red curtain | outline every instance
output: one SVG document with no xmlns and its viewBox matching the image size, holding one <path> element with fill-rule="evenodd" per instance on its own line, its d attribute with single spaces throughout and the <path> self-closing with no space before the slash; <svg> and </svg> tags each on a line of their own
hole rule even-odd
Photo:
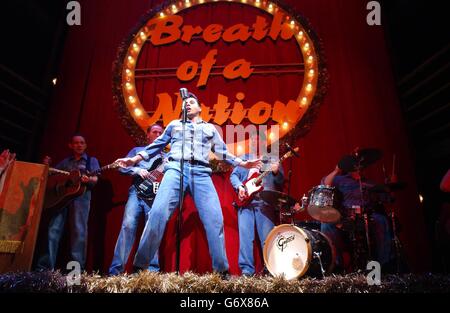
<svg viewBox="0 0 450 313">
<path fill-rule="evenodd" d="M 383 163 L 390 171 L 393 153 L 400 163 L 397 176 L 408 183 L 407 189 L 398 193 L 395 208 L 402 226 L 401 239 L 412 271 L 424 271 L 430 267 L 429 247 L 426 240 L 422 208 L 419 203 L 408 140 L 397 96 L 382 26 L 367 26 L 366 21 L 366 2 L 357 0 L 314 0 L 294 1 L 284 1 L 290 7 L 307 18 L 323 42 L 330 76 L 330 87 L 316 120 L 308 134 L 297 141 L 301 154 L 300 158 L 283 164 L 286 171 L 292 169 L 291 193 L 298 198 L 320 182 L 321 178 L 333 170 L 340 157 L 358 147 L 377 147 L 383 150 L 383 159 L 369 169 L 368 177 L 383 182 L 382 167 Z M 125 131 L 114 109 L 111 87 L 112 74 L 111 69 L 119 45 L 148 9 L 157 5 L 162 1 L 98 1 L 82 1 L 82 25 L 70 27 L 66 41 L 41 152 L 52 156 L 54 160 L 62 159 L 69 152 L 65 147 L 71 133 L 78 130 L 86 135 L 89 153 L 106 164 L 127 153 L 135 144 Z M 90 219 L 88 269 L 106 271 L 111 261 L 115 243 L 119 232 L 130 179 L 113 172 L 106 172 L 96 189 Z M 242 86 L 249 106 L 262 99 L 270 103 L 276 99 L 285 101 L 296 96 L 299 77 L 258 76 L 245 82 L 239 80 L 226 82 L 221 76 L 213 76 L 208 82 L 208 88 L 198 92 L 204 103 L 215 103 L 218 91 L 229 94 L 230 102 L 235 100 L 231 92 Z M 192 201 L 188 195 L 183 216 L 180 271 L 208 272 L 212 269 L 204 231 Z M 217 65 L 223 65 L 242 57 L 256 63 L 269 60 L 274 63 L 295 60 L 297 52 L 287 43 L 268 43 L 263 52 L 254 42 L 250 41 L 245 44 L 247 49 L 236 47 L 236 56 L 231 55 L 225 44 L 220 44 Z M 232 273 L 238 274 L 237 256 L 239 247 L 236 213 L 231 205 L 232 190 L 227 173 L 213 177 L 221 201 L 225 223 L 226 248 Z M 145 62 L 145 67 L 171 65 L 175 67 L 189 58 L 199 62 L 212 47 L 195 43 L 190 47 L 179 44 L 168 49 L 177 49 L 177 53 L 166 54 L 159 51 L 143 51 L 141 62 Z M 228 26 L 236 14 L 243 19 L 243 23 L 253 23 L 244 13 L 234 10 L 221 14 L 207 9 L 192 15 L 185 23 L 205 26 L 215 20 Z M 160 251 L 163 271 L 173 271 L 175 267 L 175 215 L 169 223 Z M 183 85 L 174 78 L 143 87 L 144 104 L 159 91 L 175 92 Z M 258 249 L 255 253 L 259 269 L 263 264 Z M 195 80 L 185 85 L 194 90 Z M 297 219 L 310 219 L 306 214 L 300 214 Z"/>
</svg>

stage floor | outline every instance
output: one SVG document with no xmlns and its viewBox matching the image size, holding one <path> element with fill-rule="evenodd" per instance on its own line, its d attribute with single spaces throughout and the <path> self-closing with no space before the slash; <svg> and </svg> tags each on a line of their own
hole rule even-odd
<svg viewBox="0 0 450 313">
<path fill-rule="evenodd" d="M 35 272 L 9 273 L 0 275 L 0 292 L 26 292 L 63 293 L 67 292 L 84 293 L 285 293 L 421 293 L 435 293 L 450 292 L 450 275 L 424 274 L 420 275 L 410 274 L 381 276 L 381 285 L 369 285 L 365 273 L 358 273 L 343 275 L 332 275 L 322 279 L 304 277 L 300 279 L 288 281 L 270 276 L 245 277 L 233 276 L 228 280 L 223 280 L 218 274 L 211 274 L 201 275 L 187 272 L 179 276 L 174 273 L 152 273 L 147 271 L 132 275 L 123 275 L 110 277 L 93 274 L 82 274 L 79 283 L 69 280 L 75 283 L 71 287 L 68 283 L 68 277 L 57 271 L 55 272 Z"/>
</svg>

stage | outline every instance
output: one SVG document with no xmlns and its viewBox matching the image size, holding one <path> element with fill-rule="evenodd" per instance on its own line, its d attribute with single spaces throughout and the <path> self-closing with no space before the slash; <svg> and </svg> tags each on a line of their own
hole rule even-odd
<svg viewBox="0 0 450 313">
<path fill-rule="evenodd" d="M 190 293 L 227 294 L 231 293 L 242 294 L 293 294 L 297 293 L 334 294 L 389 293 L 401 294 L 410 293 L 445 293 L 450 291 L 450 276 L 433 274 L 413 274 L 391 275 L 382 276 L 380 285 L 368 285 L 366 274 L 356 273 L 344 275 L 332 275 L 322 279 L 304 277 L 300 279 L 288 281 L 280 277 L 264 276 L 251 277 L 233 276 L 227 280 L 223 280 L 218 274 L 210 274 L 200 275 L 190 272 L 179 275 L 175 273 L 154 273 L 147 271 L 136 274 L 109 277 L 96 274 L 81 274 L 79 285 L 68 286 L 67 277 L 58 271 L 52 272 L 33 272 L 11 273 L 0 275 L 0 292 L 17 293 L 150 293 L 174 293 L 179 294 Z"/>
</svg>

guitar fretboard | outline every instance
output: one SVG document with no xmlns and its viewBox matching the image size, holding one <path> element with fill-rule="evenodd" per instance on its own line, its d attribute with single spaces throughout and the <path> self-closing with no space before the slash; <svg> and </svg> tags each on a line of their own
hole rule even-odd
<svg viewBox="0 0 450 313">
<path fill-rule="evenodd" d="M 258 184 L 260 184 L 262 182 L 263 178 L 267 176 L 271 171 L 269 170 L 264 172 L 255 179 L 255 183 Z M 281 164 L 284 160 L 292 156 L 292 152 L 290 151 L 287 152 L 287 153 L 282 156 L 278 162 Z M 293 149 L 296 151 L 298 151 L 298 148 Z"/>
<path fill-rule="evenodd" d="M 114 163 L 109 164 L 98 169 L 97 170 L 86 173 L 86 175 L 90 176 L 94 176 L 105 170 L 114 169 L 119 167 L 119 165 L 114 162 Z M 61 170 L 54 168 L 49 168 L 49 172 L 52 173 L 60 174 L 65 175 L 70 175 L 70 172 L 68 171 Z"/>
</svg>

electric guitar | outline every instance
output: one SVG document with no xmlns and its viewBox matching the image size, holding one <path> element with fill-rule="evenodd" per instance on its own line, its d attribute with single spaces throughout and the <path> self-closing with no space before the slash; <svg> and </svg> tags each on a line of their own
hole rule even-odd
<svg viewBox="0 0 450 313">
<path fill-rule="evenodd" d="M 138 197 L 144 200 L 153 201 L 155 197 L 159 187 L 159 185 L 163 177 L 163 171 L 165 163 L 160 157 L 159 159 L 155 160 L 149 170 L 148 170 L 150 174 L 150 178 L 144 179 L 139 176 L 137 179 L 135 179 L 134 185 L 136 189 Z"/>
<path fill-rule="evenodd" d="M 248 205 L 252 201 L 256 194 L 263 190 L 264 188 L 262 184 L 263 178 L 267 176 L 271 171 L 272 170 L 265 171 L 260 174 L 256 173 L 252 174 L 247 180 L 243 182 L 244 189 L 247 191 L 244 197 L 239 196 L 239 192 L 237 190 L 237 195 L 235 201 L 236 207 L 242 207 Z M 293 152 L 289 151 L 281 157 L 279 161 L 280 164 L 288 158 L 293 156 Z M 300 149 L 297 147 L 293 150 L 296 152 Z"/>
<path fill-rule="evenodd" d="M 44 203 L 44 209 L 54 211 L 64 207 L 72 200 L 77 197 L 82 195 L 87 190 L 87 186 L 81 180 L 82 174 L 79 170 L 65 171 L 53 168 L 49 168 L 49 173 L 58 175 L 52 175 L 48 177 Z M 95 176 L 104 170 L 115 169 L 120 166 L 116 163 L 112 163 L 97 170 L 85 173 L 88 176 Z"/>
</svg>

